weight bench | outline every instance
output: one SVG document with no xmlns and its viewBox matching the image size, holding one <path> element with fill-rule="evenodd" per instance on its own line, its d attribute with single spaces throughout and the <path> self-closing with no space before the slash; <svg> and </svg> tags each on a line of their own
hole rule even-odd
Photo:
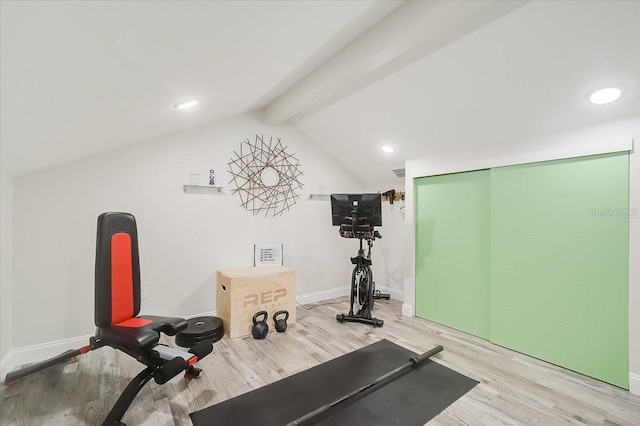
<svg viewBox="0 0 640 426">
<path fill-rule="evenodd" d="M 184 371 L 186 378 L 198 377 L 201 371 L 193 365 L 212 351 L 212 343 L 208 341 L 199 343 L 187 351 L 159 344 L 160 333 L 172 336 L 188 327 L 188 322 L 184 318 L 139 315 L 141 300 L 141 289 L 137 230 L 135 218 L 130 213 L 103 213 L 98 217 L 95 271 L 95 324 L 97 329 L 88 346 L 75 350 L 71 350 L 51 359 L 8 374 L 5 379 L 5 384 L 19 381 L 24 376 L 74 358 L 91 350 L 106 346 L 122 351 L 146 366 L 126 387 L 104 420 L 103 425 L 124 425 L 122 418 L 141 389 L 153 378 L 156 383 L 162 385 Z"/>
<path fill-rule="evenodd" d="M 103 425 L 122 424 L 121 419 L 137 394 L 152 377 L 157 384 L 164 384 L 180 373 L 186 370 L 186 377 L 197 377 L 202 370 L 194 368 L 194 364 L 212 351 L 212 342 L 201 342 L 187 352 L 159 344 L 160 332 L 172 336 L 188 327 L 187 320 L 181 318 L 154 316 L 139 316 L 141 297 L 140 274 L 137 229 L 135 218 L 129 213 L 104 213 L 98 216 L 95 276 L 95 323 L 97 330 L 91 346 L 108 346 L 123 351 L 148 367 L 136 376 L 125 389 L 106 418 Z"/>
</svg>

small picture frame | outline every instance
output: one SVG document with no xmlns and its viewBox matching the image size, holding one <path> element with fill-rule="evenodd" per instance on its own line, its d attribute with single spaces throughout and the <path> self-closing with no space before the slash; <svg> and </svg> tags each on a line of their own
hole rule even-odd
<svg viewBox="0 0 640 426">
<path fill-rule="evenodd" d="M 283 266 L 283 244 L 254 244 L 254 266 Z"/>
</svg>

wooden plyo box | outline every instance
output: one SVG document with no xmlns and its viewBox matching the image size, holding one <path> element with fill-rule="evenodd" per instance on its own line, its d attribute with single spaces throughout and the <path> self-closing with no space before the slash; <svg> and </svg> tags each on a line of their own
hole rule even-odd
<svg viewBox="0 0 640 426">
<path fill-rule="evenodd" d="M 280 310 L 286 310 L 290 313 L 286 324 L 292 324 L 296 322 L 296 274 L 293 269 L 277 266 L 255 267 L 222 269 L 217 272 L 216 304 L 217 316 L 222 319 L 225 334 L 231 338 L 239 337 L 251 334 L 252 318 L 255 313 L 263 310 L 268 312 L 268 323 L 270 332 L 275 329 L 273 314 Z"/>
</svg>

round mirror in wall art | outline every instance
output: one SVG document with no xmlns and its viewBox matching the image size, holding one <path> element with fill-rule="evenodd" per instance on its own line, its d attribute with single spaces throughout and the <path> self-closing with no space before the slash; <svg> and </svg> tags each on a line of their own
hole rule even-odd
<svg viewBox="0 0 640 426">
<path fill-rule="evenodd" d="M 242 207 L 256 215 L 264 213 L 265 217 L 270 215 L 273 217 L 280 216 L 291 208 L 299 200 L 302 186 L 300 178 L 303 174 L 301 170 L 299 161 L 294 155 L 287 152 L 287 147 L 282 145 L 281 139 L 277 137 L 270 137 L 268 141 L 261 135 L 256 135 L 254 141 L 247 139 L 241 143 L 239 152 L 234 151 L 229 163 L 229 172 L 232 177 L 230 183 L 234 186 L 233 193 L 239 195 Z"/>
</svg>

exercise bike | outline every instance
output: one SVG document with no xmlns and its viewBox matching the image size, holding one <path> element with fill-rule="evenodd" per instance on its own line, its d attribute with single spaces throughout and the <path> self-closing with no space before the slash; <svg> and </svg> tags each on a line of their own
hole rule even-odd
<svg viewBox="0 0 640 426">
<path fill-rule="evenodd" d="M 375 238 L 382 238 L 381 234 L 373 226 L 381 226 L 381 217 L 380 194 L 332 194 L 332 213 L 334 217 L 334 225 L 340 225 L 339 234 L 344 238 L 357 238 L 359 242 L 359 249 L 356 256 L 349 258 L 354 266 L 351 279 L 350 300 L 350 308 L 348 314 L 337 314 L 336 319 L 340 322 L 356 322 L 368 324 L 381 328 L 385 322 L 381 319 L 373 318 L 372 313 L 373 306 L 376 299 L 390 300 L 390 295 L 382 293 L 375 289 L 375 283 L 373 279 L 371 252 Z M 367 242 L 368 249 L 363 249 L 363 239 Z M 349 215 L 340 214 L 349 208 Z M 360 308 L 355 311 L 354 305 Z"/>
</svg>

